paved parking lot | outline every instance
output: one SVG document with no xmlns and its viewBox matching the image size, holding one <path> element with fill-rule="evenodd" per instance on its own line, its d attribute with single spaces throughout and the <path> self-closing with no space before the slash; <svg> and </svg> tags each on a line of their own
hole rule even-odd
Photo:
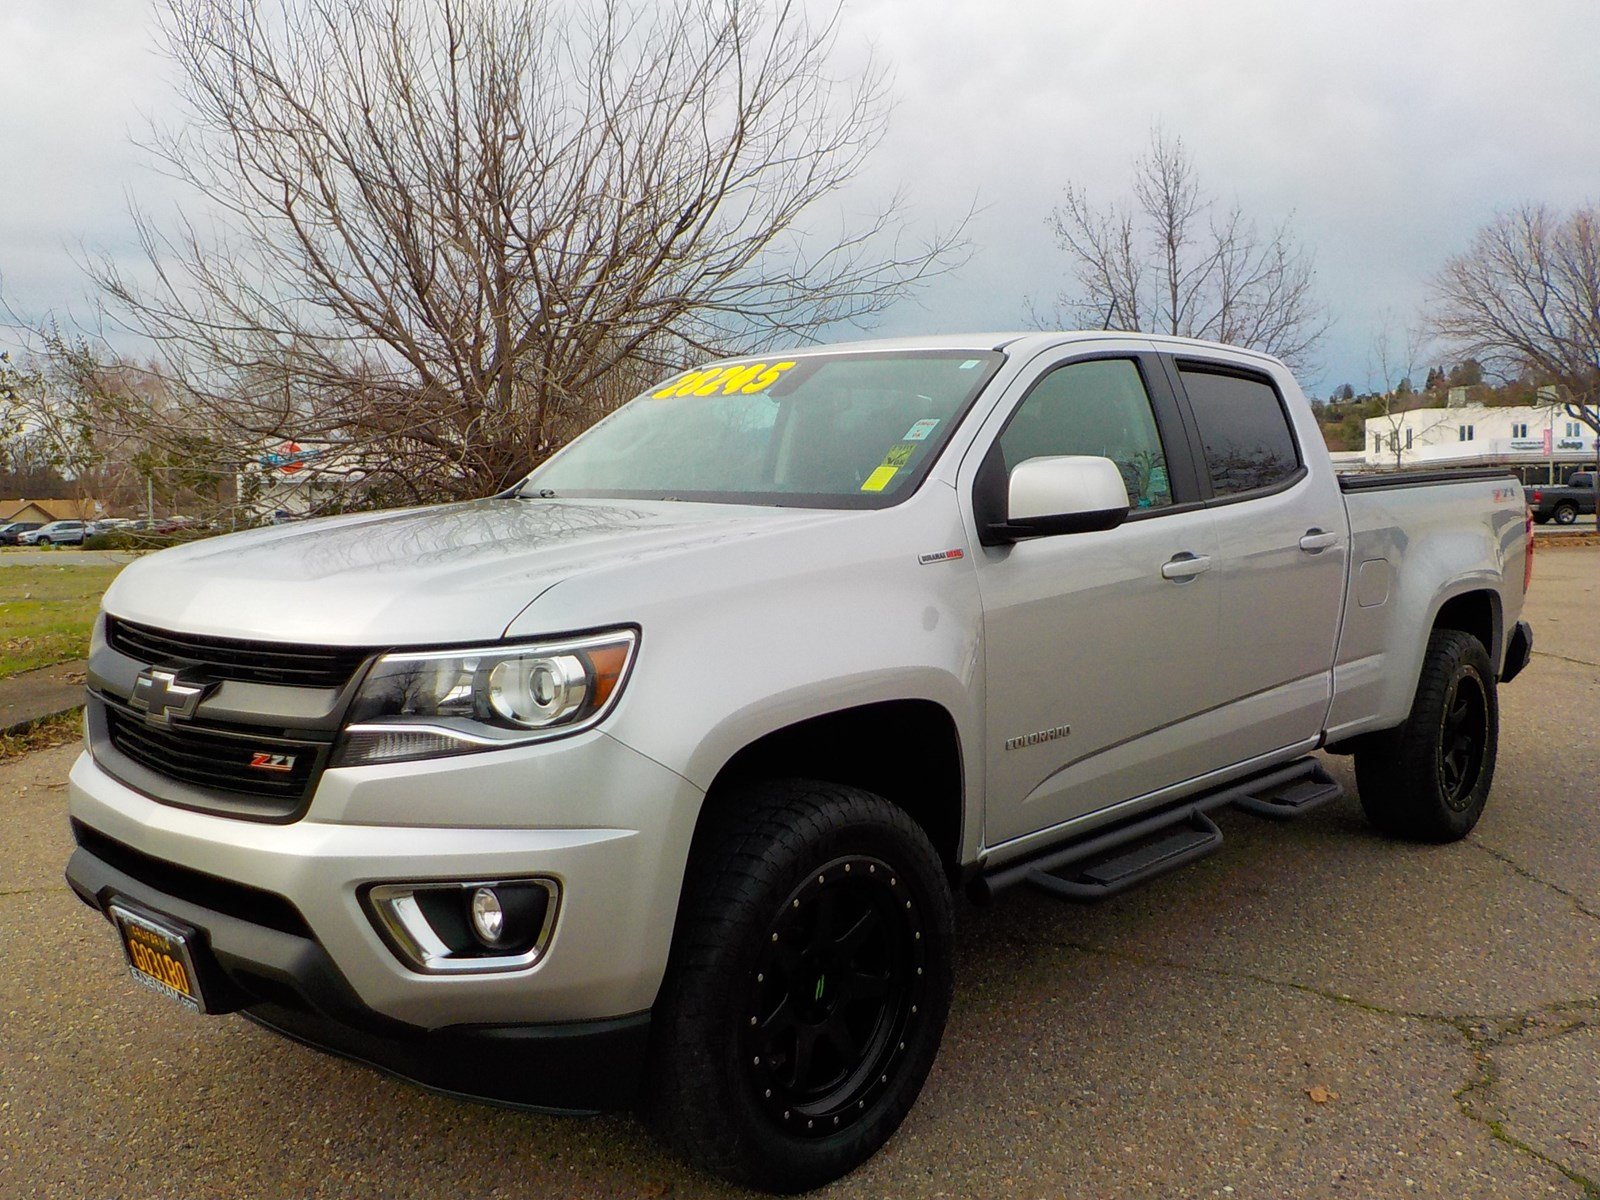
<svg viewBox="0 0 1600 1200">
<path fill-rule="evenodd" d="M 1022 891 L 960 916 L 957 998 L 944 1050 L 921 1102 L 884 1154 L 822 1195 L 873 1197 L 1471 1197 L 1600 1196 L 1600 824 L 1595 819 L 1600 758 L 1600 547 L 1541 551 L 1531 612 L 1539 650 L 1528 672 L 1504 693 L 1500 769 L 1487 815 L 1470 840 L 1444 849 L 1395 845 L 1369 833 L 1352 798 L 1286 828 L 1225 814 L 1226 847 L 1214 857 L 1120 900 L 1085 910 Z M 626 1117 L 561 1121 L 446 1100 L 278 1039 L 237 1018 L 194 1018 L 125 978 L 109 928 L 67 893 L 59 874 L 68 850 L 62 779 L 74 751 L 64 747 L 0 770 L 6 851 L 0 870 L 0 1197 L 571 1197 L 724 1195 L 728 1190 L 679 1166 Z"/>
</svg>

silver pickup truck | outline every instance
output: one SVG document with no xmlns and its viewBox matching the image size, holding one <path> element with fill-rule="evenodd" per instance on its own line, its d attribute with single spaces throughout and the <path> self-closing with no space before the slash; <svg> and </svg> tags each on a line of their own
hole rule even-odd
<svg viewBox="0 0 1600 1200">
<path fill-rule="evenodd" d="M 1177 339 L 1100 332 L 877 341 L 711 364 L 677 374 L 605 419 L 502 496 L 442 507 L 355 515 L 203 541 L 134 562 L 108 591 L 90 655 L 87 749 L 71 771 L 72 888 L 111 921 L 133 978 L 198 1012 L 239 1012 L 287 1035 L 451 1093 L 564 1112 L 634 1106 L 691 1159 L 728 1178 L 779 1192 L 808 1189 L 852 1169 L 887 1140 L 917 1098 L 941 1040 L 952 988 L 952 901 L 1026 884 L 1073 902 L 1109 896 L 1219 848 L 1219 808 L 1290 818 L 1339 795 L 1315 751 L 1353 754 L 1362 808 L 1381 831 L 1431 842 L 1464 837 L 1482 813 L 1496 762 L 1497 690 L 1527 663 L 1532 634 L 1519 617 L 1531 567 L 1531 528 L 1517 480 L 1493 474 L 1335 476 L 1305 397 L 1281 362 L 1251 352 Z"/>
</svg>

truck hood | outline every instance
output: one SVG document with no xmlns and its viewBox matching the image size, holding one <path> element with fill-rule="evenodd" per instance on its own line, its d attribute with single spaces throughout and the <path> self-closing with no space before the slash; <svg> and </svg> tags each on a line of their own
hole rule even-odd
<svg viewBox="0 0 1600 1200">
<path fill-rule="evenodd" d="M 600 568 L 614 568 L 729 540 L 772 536 L 855 514 L 676 502 L 495 498 L 445 506 L 338 517 L 214 538 L 160 552 L 134 562 L 121 573 L 105 597 L 105 611 L 125 619 L 197 634 L 326 645 L 423 645 L 499 638 L 517 614 L 557 582 Z"/>
</svg>

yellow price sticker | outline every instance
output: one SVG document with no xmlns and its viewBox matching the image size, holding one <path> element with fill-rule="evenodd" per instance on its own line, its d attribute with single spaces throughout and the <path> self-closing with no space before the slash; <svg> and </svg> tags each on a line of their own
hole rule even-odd
<svg viewBox="0 0 1600 1200">
<path fill-rule="evenodd" d="M 865 492 L 881 492 L 898 472 L 899 468 L 886 465 L 878 467 L 861 486 L 860 491 Z"/>
<path fill-rule="evenodd" d="M 726 367 L 709 368 L 688 372 L 650 395 L 656 399 L 691 396 L 703 397 L 712 395 L 757 394 L 767 389 L 787 371 L 797 365 L 792 360 L 770 364 L 763 362 Z"/>
<path fill-rule="evenodd" d="M 917 445 L 903 443 L 891 447 L 880 464 L 860 487 L 861 492 L 881 492 L 898 472 L 906 466 L 917 448 Z"/>
</svg>

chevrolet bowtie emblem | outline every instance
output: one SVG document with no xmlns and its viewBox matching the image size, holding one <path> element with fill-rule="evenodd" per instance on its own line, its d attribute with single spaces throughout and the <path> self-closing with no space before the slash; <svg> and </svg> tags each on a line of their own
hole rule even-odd
<svg viewBox="0 0 1600 1200">
<path fill-rule="evenodd" d="M 188 683 L 180 681 L 174 671 L 157 668 L 151 668 L 142 672 L 137 679 L 129 702 L 132 707 L 145 713 L 146 721 L 155 725 L 169 725 L 173 716 L 187 718 L 193 716 L 199 703 L 215 684 L 207 683 Z"/>
</svg>

